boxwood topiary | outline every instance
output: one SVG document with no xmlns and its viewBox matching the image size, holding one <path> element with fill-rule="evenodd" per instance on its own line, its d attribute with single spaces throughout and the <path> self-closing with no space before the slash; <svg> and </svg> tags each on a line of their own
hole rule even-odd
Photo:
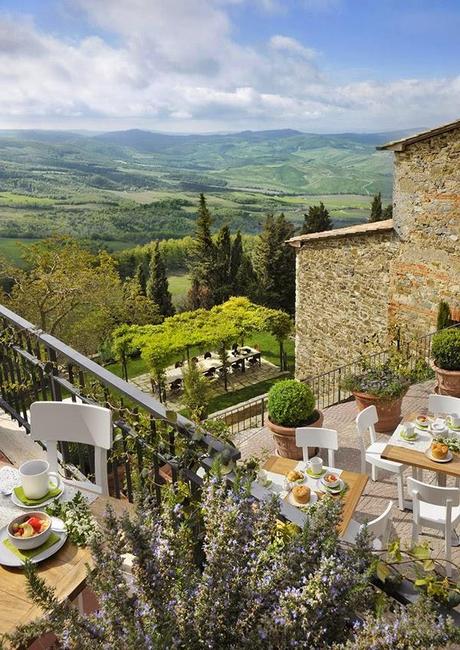
<svg viewBox="0 0 460 650">
<path fill-rule="evenodd" d="M 433 336 L 432 345 L 432 354 L 436 366 L 444 370 L 456 371 L 460 371 L 460 327 L 449 329 L 437 333 Z"/>
<path fill-rule="evenodd" d="M 275 384 L 270 390 L 268 394 L 268 411 L 271 422 L 286 427 L 296 427 L 314 422 L 319 417 L 319 413 L 315 409 L 315 399 L 311 389 L 308 385 L 295 380 L 283 380 Z"/>
</svg>

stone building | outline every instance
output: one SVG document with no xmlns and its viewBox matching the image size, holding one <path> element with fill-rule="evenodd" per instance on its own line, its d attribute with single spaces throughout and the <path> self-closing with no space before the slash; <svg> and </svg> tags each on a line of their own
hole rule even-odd
<svg viewBox="0 0 460 650">
<path fill-rule="evenodd" d="M 435 328 L 439 300 L 446 300 L 458 318 L 460 307 L 460 120 L 380 147 L 395 152 L 395 166 L 393 200 L 393 220 L 361 225 L 295 237 L 288 242 L 296 251 L 296 377 L 301 378 L 323 372 L 355 359 L 364 350 L 368 352 L 386 345 L 397 329 L 407 338 L 428 333 Z"/>
</svg>

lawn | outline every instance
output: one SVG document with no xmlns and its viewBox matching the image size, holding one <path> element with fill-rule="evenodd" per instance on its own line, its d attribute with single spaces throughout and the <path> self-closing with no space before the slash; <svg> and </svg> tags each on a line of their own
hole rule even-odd
<svg viewBox="0 0 460 650">
<path fill-rule="evenodd" d="M 188 291 L 191 285 L 190 277 L 186 274 L 181 274 L 179 275 L 172 275 L 168 277 L 169 289 L 172 295 L 173 303 L 176 306 L 182 303 L 186 297 Z"/>
<path fill-rule="evenodd" d="M 209 406 L 209 413 L 213 413 L 240 403 L 263 394 L 267 393 L 270 388 L 276 383 L 281 380 L 289 378 L 290 375 L 281 372 L 279 377 L 275 377 L 243 388 L 238 390 L 218 395 L 210 399 Z"/>
</svg>

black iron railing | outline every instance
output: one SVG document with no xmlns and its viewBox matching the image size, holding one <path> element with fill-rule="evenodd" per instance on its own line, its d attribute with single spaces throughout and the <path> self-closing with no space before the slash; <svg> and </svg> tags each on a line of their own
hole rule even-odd
<svg viewBox="0 0 460 650">
<path fill-rule="evenodd" d="M 113 410 L 114 444 L 109 456 L 109 483 L 112 495 L 119 498 L 125 496 L 132 502 L 136 488 L 149 481 L 158 500 L 162 497 L 160 487 L 165 480 L 175 482 L 180 478 L 197 486 L 203 481 L 197 473 L 200 467 L 208 469 L 218 455 L 227 463 L 241 457 L 238 450 L 204 431 L 185 418 L 167 410 L 160 402 L 110 372 L 54 337 L 43 332 L 4 306 L 0 305 L 0 408 L 9 414 L 26 432 L 30 431 L 29 409 L 32 402 L 40 400 L 68 400 L 107 406 Z M 85 476 L 94 476 L 93 456 L 85 445 L 62 443 L 60 447 L 61 461 L 67 472 L 76 472 Z"/>
<path fill-rule="evenodd" d="M 359 359 L 326 372 L 300 379 L 310 385 L 314 394 L 317 408 L 322 410 L 350 399 L 351 393 L 342 388 L 342 382 L 345 376 L 359 372 L 363 364 L 363 359 Z M 395 341 L 393 345 L 388 348 L 365 357 L 366 366 L 375 367 L 381 365 L 389 360 L 395 352 L 399 352 L 407 365 L 407 369 L 415 375 L 417 368 L 423 376 L 423 364 L 427 364 L 430 358 L 432 338 L 436 331 L 413 339 L 407 342 Z M 250 429 L 264 426 L 267 415 L 267 394 L 263 394 L 233 408 L 211 415 L 209 419 L 223 419 L 234 434 Z M 454 324 L 451 328 L 460 327 L 460 324 Z M 425 369 L 430 373 L 427 365 Z"/>
</svg>

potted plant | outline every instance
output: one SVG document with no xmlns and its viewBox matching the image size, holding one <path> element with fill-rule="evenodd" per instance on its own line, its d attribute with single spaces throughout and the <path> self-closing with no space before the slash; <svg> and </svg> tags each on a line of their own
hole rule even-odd
<svg viewBox="0 0 460 650">
<path fill-rule="evenodd" d="M 432 355 L 434 360 L 433 367 L 435 371 L 437 380 L 437 390 L 440 394 L 460 397 L 460 327 L 455 327 L 438 332 L 433 336 L 432 345 Z"/>
<path fill-rule="evenodd" d="M 358 410 L 361 411 L 371 405 L 375 405 L 378 415 L 378 423 L 374 426 L 377 432 L 393 432 L 402 419 L 401 410 L 402 400 L 407 391 L 411 380 L 388 362 L 374 367 L 364 367 L 359 373 L 347 375 L 341 383 L 341 387 L 354 395 Z"/>
<path fill-rule="evenodd" d="M 278 455 L 294 459 L 303 459 L 302 449 L 295 444 L 295 428 L 310 426 L 321 427 L 323 422 L 323 414 L 315 408 L 315 399 L 311 389 L 308 385 L 292 379 L 288 379 L 276 383 L 270 390 L 268 394 L 268 426 L 273 433 Z M 316 450 L 312 449 L 311 454 L 315 454 Z"/>
</svg>

